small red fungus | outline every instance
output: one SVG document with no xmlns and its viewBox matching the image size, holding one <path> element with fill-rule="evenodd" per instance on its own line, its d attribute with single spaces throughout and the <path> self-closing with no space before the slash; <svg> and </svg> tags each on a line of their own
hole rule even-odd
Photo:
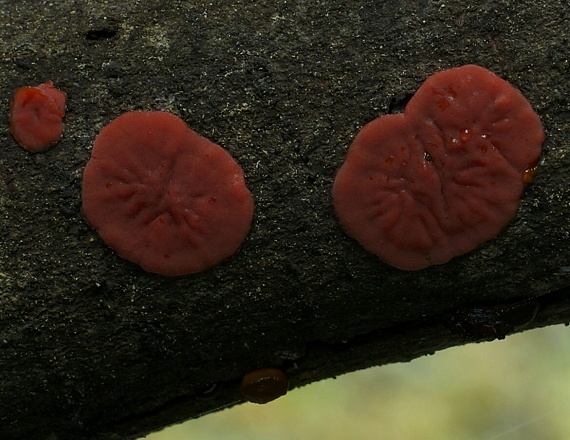
<svg viewBox="0 0 570 440">
<path fill-rule="evenodd" d="M 469 251 L 498 234 L 515 215 L 525 184 L 529 180 L 528 170 L 535 166 L 540 155 L 544 134 L 539 118 L 523 95 L 511 85 L 484 68 L 472 64 L 442 71 L 427 78 L 406 106 L 404 113 L 382 116 L 365 125 L 350 147 L 345 162 L 337 174 L 333 190 L 334 207 L 341 222 L 348 232 L 369 251 L 377 255 L 385 262 L 401 269 L 416 270 L 435 264 L 442 264 L 454 257 Z"/>
<path fill-rule="evenodd" d="M 127 260 L 138 264 L 147 271 L 169 276 L 181 275 L 203 271 L 236 252 L 249 230 L 253 215 L 253 200 L 245 184 L 242 169 L 224 149 L 193 131 L 178 117 L 170 113 L 133 111 L 123 114 L 104 127 L 94 142 L 91 158 L 86 165 L 83 176 L 82 195 L 84 215 L 106 244 Z"/>
<path fill-rule="evenodd" d="M 262 369 L 251 371 L 244 376 L 240 387 L 240 390 L 245 399 L 253 403 L 264 404 L 276 399 L 286 394 L 289 386 L 287 377 L 282 370 L 275 368 L 262 368 Z"/>
<path fill-rule="evenodd" d="M 60 140 L 62 135 L 64 126 L 62 120 L 65 114 L 66 93 L 55 88 L 51 80 L 35 87 L 21 87 L 15 93 L 10 102 L 10 132 L 23 149 L 33 153 L 45 151 L 56 142 Z"/>
</svg>

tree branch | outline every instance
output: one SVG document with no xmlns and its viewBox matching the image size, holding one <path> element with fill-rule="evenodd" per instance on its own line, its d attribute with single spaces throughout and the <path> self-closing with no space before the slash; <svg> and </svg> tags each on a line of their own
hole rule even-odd
<svg viewBox="0 0 570 440">
<path fill-rule="evenodd" d="M 0 437 L 8 440 L 133 438 L 176 422 L 240 402 L 239 384 L 244 374 L 257 368 L 274 367 L 287 372 L 291 388 L 368 366 L 409 360 L 454 345 L 499 337 L 528 328 L 570 321 L 570 213 L 569 81 L 566 61 L 568 20 L 559 1 L 483 1 L 465 8 L 464 2 L 447 1 L 444 8 L 404 1 L 386 2 L 339 0 L 272 2 L 151 0 L 147 2 L 63 0 L 58 3 L 8 0 L 0 5 L 0 67 L 5 103 L 15 88 L 51 80 L 69 96 L 64 139 L 47 153 L 32 155 L 22 150 L 9 135 L 6 119 L 0 134 Z M 331 185 L 353 136 L 367 121 L 395 109 L 400 97 L 413 94 L 426 77 L 440 69 L 470 63 L 482 64 L 521 89 L 539 115 L 547 135 L 538 175 L 523 196 L 517 217 L 498 237 L 449 263 L 414 272 L 400 271 L 378 261 L 342 230 L 331 208 Z M 109 250 L 81 216 L 81 175 L 97 132 L 115 116 L 134 109 L 171 111 L 183 118 L 194 130 L 226 148 L 243 168 L 257 208 L 252 229 L 238 253 L 210 270 L 191 276 L 168 278 L 146 273 Z"/>
</svg>

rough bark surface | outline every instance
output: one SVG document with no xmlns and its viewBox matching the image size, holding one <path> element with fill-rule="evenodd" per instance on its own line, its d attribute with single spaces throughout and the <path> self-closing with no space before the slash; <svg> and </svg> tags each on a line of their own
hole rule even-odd
<svg viewBox="0 0 570 440">
<path fill-rule="evenodd" d="M 569 7 L 565 0 L 485 0 L 466 5 L 466 1 L 290 0 L 286 1 L 206 0 L 63 0 L 59 1 L 7 0 L 0 3 L 0 87 L 5 105 L 16 88 L 51 80 L 69 96 L 64 140 L 46 153 L 33 155 L 21 150 L 8 133 L 7 118 L 0 118 L 0 435 L 5 440 L 128 438 L 237 402 L 240 377 L 251 369 L 268 366 L 283 368 L 294 387 L 366 366 L 406 360 L 464 342 L 499 337 L 522 328 L 570 321 L 570 215 L 570 78 Z M 397 111 L 427 76 L 441 69 L 469 63 L 483 65 L 521 89 L 541 117 L 547 135 L 538 176 L 524 194 L 517 217 L 496 239 L 447 264 L 416 272 L 399 271 L 380 262 L 344 233 L 331 210 L 331 184 L 351 140 L 362 125 L 380 114 Z M 211 270 L 194 276 L 167 278 L 143 272 L 108 249 L 82 219 L 80 194 L 81 174 L 97 132 L 114 117 L 133 109 L 170 111 L 182 117 L 196 131 L 226 148 L 244 169 L 257 206 L 253 227 L 239 253 Z M 222 386 L 216 397 L 204 393 L 214 382 Z"/>
</svg>

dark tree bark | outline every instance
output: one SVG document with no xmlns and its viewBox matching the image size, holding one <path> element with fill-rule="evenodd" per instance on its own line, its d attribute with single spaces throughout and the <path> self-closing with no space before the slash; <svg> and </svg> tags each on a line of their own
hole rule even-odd
<svg viewBox="0 0 570 440">
<path fill-rule="evenodd" d="M 192 1 L 64 0 L 60 1 L 8 0 L 0 3 L 0 75 L 5 107 L 15 88 L 51 80 L 69 96 L 64 140 L 44 154 L 31 155 L 20 149 L 7 132 L 7 118 L 0 120 L 0 437 L 5 440 L 128 438 L 238 402 L 240 377 L 252 369 L 272 366 L 286 371 L 292 387 L 368 366 L 407 360 L 457 344 L 498 337 L 523 329 L 570 321 L 570 168 L 569 8 L 565 0 L 484 0 L 472 5 L 464 2 L 348 0 L 291 1 L 201 0 Z M 441 69 L 470 63 L 483 65 L 521 89 L 541 117 L 546 134 L 539 174 L 524 194 L 516 219 L 497 237 L 476 250 L 440 266 L 410 273 L 392 268 L 367 253 L 341 229 L 331 209 L 331 184 L 351 140 L 363 123 L 397 108 L 403 97 L 412 95 L 426 77 Z M 112 118 L 133 109 L 170 111 L 182 117 L 195 130 L 226 148 L 244 169 L 257 209 L 251 232 L 238 253 L 209 271 L 191 276 L 167 278 L 147 273 L 110 251 L 81 217 L 81 174 L 97 132 Z M 219 394 L 210 395 L 211 384 L 219 385 Z"/>
</svg>

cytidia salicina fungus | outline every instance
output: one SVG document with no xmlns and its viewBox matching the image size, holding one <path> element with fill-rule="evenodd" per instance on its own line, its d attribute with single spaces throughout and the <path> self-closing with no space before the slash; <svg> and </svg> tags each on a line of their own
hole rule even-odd
<svg viewBox="0 0 570 440">
<path fill-rule="evenodd" d="M 286 394 L 289 388 L 289 384 L 287 376 L 281 369 L 275 368 L 264 368 L 248 372 L 243 378 L 240 387 L 240 391 L 245 399 L 253 403 L 264 404 L 274 400 Z"/>
<path fill-rule="evenodd" d="M 105 243 L 124 258 L 139 265 L 146 271 L 168 276 L 182 275 L 200 272 L 213 266 L 236 252 L 250 229 L 254 207 L 252 196 L 245 184 L 243 171 L 231 156 L 221 147 L 191 130 L 182 119 L 170 113 L 133 111 L 123 114 L 109 123 L 99 134 L 94 143 L 91 157 L 84 170 L 82 188 L 83 212 L 89 224 L 94 227 Z"/>
<path fill-rule="evenodd" d="M 544 134 L 539 118 L 523 95 L 514 87 L 488 70 L 473 64 L 441 71 L 427 78 L 408 103 L 403 113 L 379 117 L 363 127 L 349 148 L 346 159 L 335 179 L 333 190 L 334 208 L 343 226 L 366 250 L 379 256 L 381 260 L 400 269 L 415 270 L 447 262 L 452 258 L 472 250 L 497 235 L 514 217 L 526 183 L 532 180 L 541 151 Z"/>
<path fill-rule="evenodd" d="M 34 153 L 42 152 L 48 149 L 55 143 L 61 139 L 64 127 L 62 119 L 65 114 L 66 93 L 55 88 L 52 81 L 48 81 L 35 87 L 21 87 L 14 94 L 10 102 L 10 112 L 9 116 L 10 126 L 10 132 L 14 138 L 26 151 Z"/>
</svg>

